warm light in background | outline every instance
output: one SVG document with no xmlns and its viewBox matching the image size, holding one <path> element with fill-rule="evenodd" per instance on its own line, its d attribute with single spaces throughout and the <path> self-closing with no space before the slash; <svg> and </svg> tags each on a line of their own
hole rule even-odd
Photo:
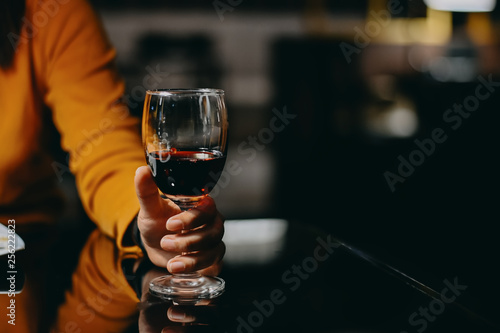
<svg viewBox="0 0 500 333">
<path fill-rule="evenodd" d="M 495 38 L 493 32 L 494 29 L 492 25 L 491 19 L 489 13 L 469 13 L 467 21 L 467 30 L 468 36 L 472 39 L 475 44 L 480 45 L 490 45 L 495 42 Z"/>
<path fill-rule="evenodd" d="M 452 33 L 452 16 L 450 12 L 437 11 L 431 8 L 427 8 L 427 18 L 420 18 L 406 19 L 409 43 L 417 43 L 437 45 L 441 45 L 447 43 L 451 37 Z"/>
<path fill-rule="evenodd" d="M 429 7 L 438 10 L 446 11 L 467 12 L 486 12 L 491 11 L 495 8 L 496 0 L 424 0 L 425 4 Z"/>
</svg>

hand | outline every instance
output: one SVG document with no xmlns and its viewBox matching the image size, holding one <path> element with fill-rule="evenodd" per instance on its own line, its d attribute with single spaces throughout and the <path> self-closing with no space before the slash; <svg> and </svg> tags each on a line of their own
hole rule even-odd
<svg viewBox="0 0 500 333">
<path fill-rule="evenodd" d="M 223 218 L 217 210 L 213 199 L 207 196 L 203 199 L 198 207 L 189 211 L 181 212 L 180 208 L 170 200 L 161 198 L 148 167 L 144 166 L 137 169 L 135 177 L 135 186 L 140 205 L 137 221 L 143 243 L 149 258 L 156 266 L 166 268 L 172 273 L 186 273 L 196 271 L 208 275 L 218 275 L 220 271 L 222 258 L 225 252 L 225 246 L 222 240 L 224 231 Z"/>
</svg>

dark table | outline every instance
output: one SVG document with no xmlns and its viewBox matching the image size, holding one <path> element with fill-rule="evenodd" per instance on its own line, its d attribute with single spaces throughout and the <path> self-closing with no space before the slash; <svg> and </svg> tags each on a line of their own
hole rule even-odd
<svg viewBox="0 0 500 333">
<path fill-rule="evenodd" d="M 195 305 L 180 305 L 154 297 L 147 292 L 148 280 L 165 272 L 155 268 L 145 271 L 139 276 L 132 276 L 125 267 L 134 259 L 119 252 L 113 241 L 94 230 L 81 253 L 102 258 L 108 264 L 95 270 L 91 265 L 77 269 L 73 277 L 73 286 L 67 289 L 66 303 L 60 307 L 58 323 L 54 332 L 233 332 L 243 333 L 288 331 L 315 332 L 495 332 L 500 326 L 500 319 L 497 301 L 489 302 L 488 298 L 498 299 L 498 286 L 491 286 L 492 293 L 486 298 L 472 281 L 459 275 L 440 276 L 416 270 L 410 264 L 379 253 L 366 252 L 337 239 L 334 235 L 300 222 L 271 219 L 267 220 L 244 220 L 227 222 L 225 240 L 228 246 L 221 276 L 226 282 L 226 290 L 219 298 L 209 301 L 202 301 Z M 125 277 L 141 282 L 143 292 L 139 303 Z"/>
</svg>

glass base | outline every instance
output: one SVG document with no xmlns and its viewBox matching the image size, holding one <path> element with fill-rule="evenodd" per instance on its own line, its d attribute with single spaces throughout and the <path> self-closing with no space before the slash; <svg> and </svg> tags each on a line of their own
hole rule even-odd
<svg viewBox="0 0 500 333">
<path fill-rule="evenodd" d="M 223 279 L 216 277 L 202 276 L 196 273 L 191 274 L 178 274 L 162 276 L 154 279 L 150 282 L 149 290 L 151 294 L 157 297 L 164 299 L 171 300 L 175 303 L 182 304 L 191 303 L 195 303 L 200 300 L 205 299 L 212 299 L 218 297 L 224 292 L 225 284 Z"/>
</svg>

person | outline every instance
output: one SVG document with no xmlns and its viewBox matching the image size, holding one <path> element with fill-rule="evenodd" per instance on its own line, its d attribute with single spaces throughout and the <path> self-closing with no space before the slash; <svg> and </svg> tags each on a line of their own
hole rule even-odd
<svg viewBox="0 0 500 333">
<path fill-rule="evenodd" d="M 89 218 L 94 221 L 101 233 L 114 240 L 118 251 L 148 257 L 153 264 L 167 269 L 172 273 L 192 272 L 197 270 L 214 275 L 218 274 L 225 249 L 222 240 L 224 220 L 211 198 L 207 197 L 197 209 L 183 212 L 169 200 L 161 198 L 145 162 L 139 131 L 140 120 L 131 116 L 123 100 L 124 84 L 114 65 L 115 53 L 95 12 L 86 0 L 4 0 L 0 4 L 0 126 L 0 222 L 6 226 L 8 221 L 15 221 L 15 230 L 26 241 L 26 250 L 19 252 L 16 265 L 23 259 L 27 278 L 23 291 L 16 295 L 16 327 L 0 320 L 0 331 L 5 332 L 9 330 L 33 332 L 42 327 L 40 323 L 45 317 L 39 307 L 27 299 L 38 299 L 41 303 L 45 298 L 32 296 L 43 291 L 43 280 L 40 275 L 51 276 L 47 265 L 54 265 L 44 249 L 51 244 L 53 226 L 62 210 L 63 201 L 57 181 L 62 173 L 71 171 L 74 175 L 79 196 Z M 60 134 L 60 146 L 68 154 L 64 163 L 53 161 L 49 136 L 53 127 Z M 99 257 L 80 258 L 79 266 L 87 260 L 96 260 L 92 264 L 99 268 Z M 6 295 L 0 295 L 0 307 L 4 309 L 10 300 Z M 195 229 L 186 234 L 180 230 Z"/>
</svg>

